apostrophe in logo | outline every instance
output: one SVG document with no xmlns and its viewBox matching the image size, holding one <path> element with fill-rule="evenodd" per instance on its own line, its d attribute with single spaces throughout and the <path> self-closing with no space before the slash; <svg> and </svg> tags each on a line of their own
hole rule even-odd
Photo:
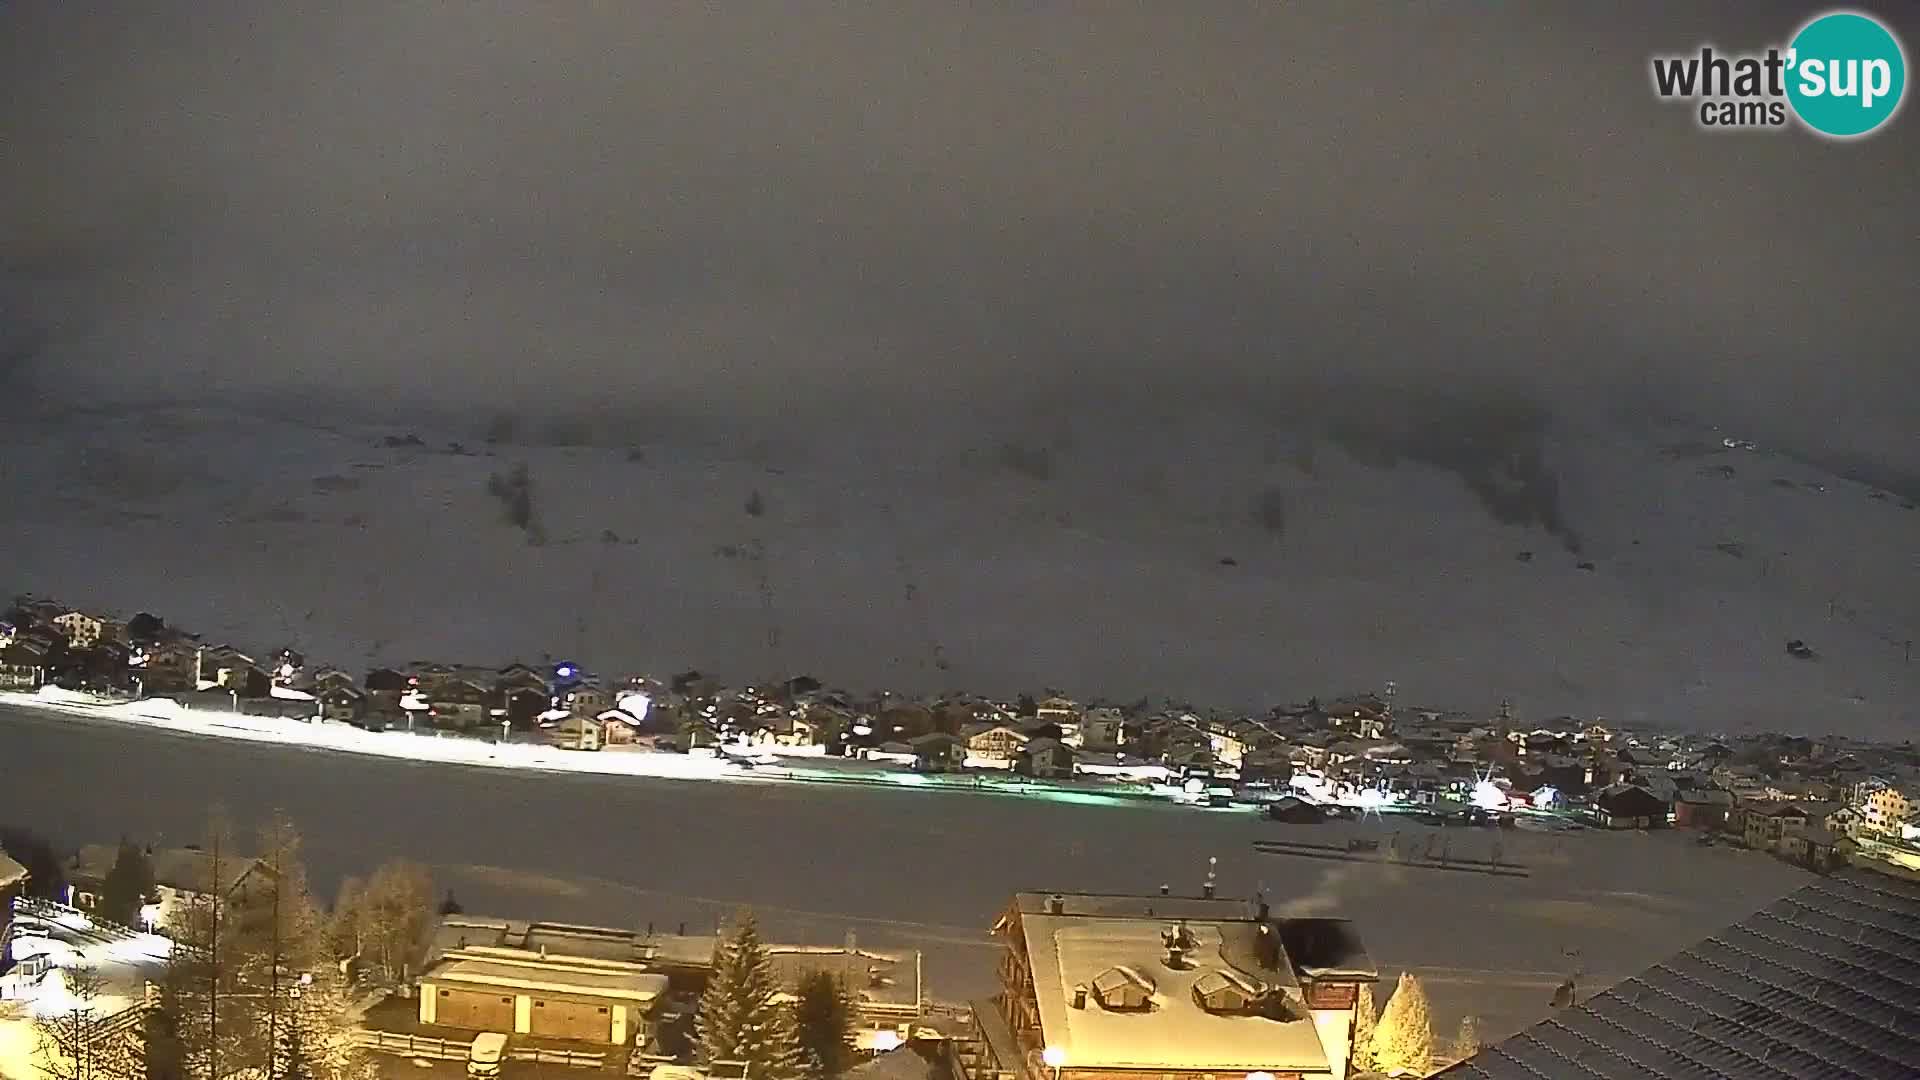
<svg viewBox="0 0 1920 1080">
<path fill-rule="evenodd" d="M 1801 26 L 1789 45 L 1748 52 L 1726 52 L 1704 44 L 1697 53 L 1652 57 L 1653 88 L 1659 98 L 1691 102 L 1699 125 L 1706 130 L 1781 130 L 1797 118 L 1807 129 L 1831 139 L 1850 139 L 1879 130 L 1898 112 L 1904 96 L 1906 65 L 1901 43 L 1881 21 L 1853 11 L 1831 11 Z"/>
<path fill-rule="evenodd" d="M 1797 117 L 1813 130 L 1829 137 L 1846 138 L 1867 134 L 1891 120 L 1903 100 L 1905 85 L 1905 59 L 1899 42 L 1880 22 L 1854 12 L 1837 12 L 1818 17 L 1801 29 L 1788 47 L 1787 96 Z"/>
</svg>

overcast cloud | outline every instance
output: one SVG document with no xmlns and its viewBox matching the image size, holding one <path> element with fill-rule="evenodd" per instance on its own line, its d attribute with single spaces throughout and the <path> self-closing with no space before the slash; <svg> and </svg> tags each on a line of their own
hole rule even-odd
<svg viewBox="0 0 1920 1080">
<path fill-rule="evenodd" d="M 1256 401 L 1308 384 L 1376 375 L 1402 384 L 1513 384 L 1554 403 L 1608 401 L 1722 418 L 1822 451 L 1862 453 L 1920 468 L 1913 352 L 1920 215 L 1913 107 L 1878 137 L 1843 146 L 1798 133 L 1710 137 L 1650 94 L 1648 53 L 1778 43 L 1813 6 L 1752 4 L 1393 7 L 1372 4 L 906 5 L 585 3 L 197 3 L 15 2 L 0 8 L 0 361 L 38 387 L 103 382 L 138 393 L 365 395 L 382 404 L 602 403 L 678 414 L 815 416 L 856 396 L 963 411 L 1069 391 L 1090 402 L 1213 390 Z"/>
</svg>

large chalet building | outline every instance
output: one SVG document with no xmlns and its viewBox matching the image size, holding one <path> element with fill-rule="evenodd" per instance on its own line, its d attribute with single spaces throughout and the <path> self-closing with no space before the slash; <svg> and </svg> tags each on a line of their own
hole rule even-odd
<svg viewBox="0 0 1920 1080">
<path fill-rule="evenodd" d="M 974 1007 L 984 1043 L 975 1075 L 1021 1080 L 1236 1080 L 1251 1075 L 1283 1080 L 1345 1080 L 1358 992 L 1379 976 L 1347 920 L 1283 918 L 1271 915 L 1264 905 L 1229 899 L 1108 895 L 1020 893 L 993 929 L 1007 944 L 1000 968 L 1002 990 L 995 1002 Z"/>
</svg>

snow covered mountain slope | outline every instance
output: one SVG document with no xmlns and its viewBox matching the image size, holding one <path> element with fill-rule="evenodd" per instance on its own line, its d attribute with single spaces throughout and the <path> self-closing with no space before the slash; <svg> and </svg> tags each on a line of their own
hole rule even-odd
<svg viewBox="0 0 1920 1080">
<path fill-rule="evenodd" d="M 149 608 L 212 639 L 266 649 L 291 641 L 317 659 L 349 666 L 417 658 L 488 662 L 575 654 L 607 672 L 703 670 L 740 681 L 802 671 L 847 687 L 1004 692 L 1053 686 L 1083 696 L 1172 698 L 1249 707 L 1398 682 L 1401 702 L 1485 710 L 1510 697 L 1523 718 L 1568 713 L 1726 729 L 1761 727 L 1887 736 L 1920 728 L 1920 663 L 1906 658 L 1920 605 L 1920 516 L 1906 500 L 1704 432 L 1656 438 L 1550 428 L 1518 448 L 1493 441 L 1445 453 L 1401 432 L 1271 430 L 1205 413 L 1012 428 L 902 453 L 847 439 L 698 451 L 675 445 L 486 445 L 479 422 L 458 428 L 293 425 L 220 409 L 158 408 L 20 417 L 0 432 L 0 489 L 5 499 L 0 585 L 123 612 Z M 501 482 L 525 463 L 532 527 L 513 525 Z M 1788 640 L 1803 639 L 1817 658 L 1788 656 Z M 1168 460 L 1215 462 L 1205 471 L 1170 469 Z"/>
</svg>

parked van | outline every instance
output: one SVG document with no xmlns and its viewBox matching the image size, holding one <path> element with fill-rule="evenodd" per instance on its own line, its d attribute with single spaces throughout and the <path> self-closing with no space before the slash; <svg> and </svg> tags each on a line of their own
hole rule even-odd
<svg viewBox="0 0 1920 1080">
<path fill-rule="evenodd" d="M 487 1032 L 475 1036 L 470 1050 L 467 1071 L 470 1078 L 496 1078 L 500 1076 L 508 1039 L 506 1034 Z"/>
</svg>

